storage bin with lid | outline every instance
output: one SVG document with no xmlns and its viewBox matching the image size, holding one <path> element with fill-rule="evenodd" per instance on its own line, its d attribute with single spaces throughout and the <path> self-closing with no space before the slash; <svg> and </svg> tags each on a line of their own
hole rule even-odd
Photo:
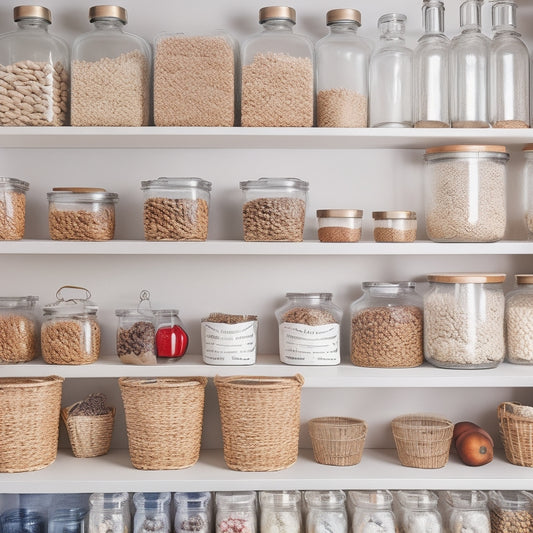
<svg viewBox="0 0 533 533">
<path fill-rule="evenodd" d="M 62 39 L 48 32 L 48 27 L 52 21 L 50 9 L 37 5 L 20 5 L 13 8 L 14 21 L 18 24 L 17 30 L 0 35 L 0 72 L 2 76 L 4 90 L 1 96 L 0 124 L 4 126 L 61 126 L 67 124 L 69 89 L 70 85 L 69 72 L 69 51 L 67 43 Z"/>
<path fill-rule="evenodd" d="M 392 510 L 392 504 L 393 498 L 391 493 L 387 490 L 358 490 L 358 491 L 348 491 L 348 497 L 350 501 L 350 506 L 353 511 L 352 518 L 352 531 L 355 533 L 374 533 L 378 526 L 380 533 L 396 533 L 397 529 L 395 516 Z"/>
<path fill-rule="evenodd" d="M 164 358 L 179 358 L 184 355 L 187 349 L 189 339 L 179 315 L 179 310 L 175 309 L 164 309 L 162 310 L 155 310 L 154 314 L 156 322 L 156 337 L 155 335 L 157 357 Z"/>
<path fill-rule="evenodd" d="M 129 497 L 128 492 L 120 492 L 116 493 L 92 493 L 88 501 L 90 503 L 88 533 L 97 533 L 101 531 L 106 531 L 106 533 L 131 533 L 131 523 Z"/>
<path fill-rule="evenodd" d="M 427 490 L 399 490 L 395 496 L 395 513 L 400 531 L 407 533 L 439 533 L 443 532 L 442 519 L 437 507 L 438 503 L 438 498 L 436 494 Z"/>
<path fill-rule="evenodd" d="M 287 491 L 262 491 L 259 493 L 260 513 L 260 525 L 259 530 L 263 533 L 302 533 L 301 497 L 300 492 L 296 490 L 289 490 Z"/>
<path fill-rule="evenodd" d="M 326 533 L 332 531 L 336 533 L 347 533 L 348 529 L 348 519 L 345 505 L 346 499 L 345 493 L 341 490 L 309 490 L 304 493 L 306 508 L 306 533 Z"/>
<path fill-rule="evenodd" d="M 151 51 L 149 46 L 141 37 L 124 31 L 124 27 L 127 23 L 127 12 L 125 8 L 115 5 L 97 5 L 89 8 L 89 21 L 93 26 L 91 31 L 78 36 L 72 46 L 71 81 L 71 126 L 146 126 L 149 122 L 150 100 Z"/>
<path fill-rule="evenodd" d="M 468 369 L 496 367 L 503 359 L 505 354 L 504 331 L 504 318 L 505 300 L 502 287 L 506 275 L 498 273 L 437 273 L 426 276 L 431 286 L 424 296 L 424 348 L 425 358 L 433 365 L 446 368 L 464 368 Z"/>
<path fill-rule="evenodd" d="M 245 491 L 241 492 L 217 492 L 215 497 L 216 507 L 216 533 L 256 533 L 257 529 L 256 502 L 256 494 L 252 491 Z"/>
<path fill-rule="evenodd" d="M 23 238 L 25 229 L 26 197 L 26 193 L 29 188 L 29 183 L 18 179 L 6 177 L 0 177 L 0 240 L 19 240 Z"/>
<path fill-rule="evenodd" d="M 199 533 L 211 533 L 212 529 L 212 516 L 213 510 L 211 492 L 176 492 L 174 495 L 174 506 L 175 510 L 174 525 L 174 533 L 187 533 L 193 531 Z"/>
<path fill-rule="evenodd" d="M 509 158 L 504 146 L 482 145 L 451 145 L 428 148 L 425 154 L 425 220 L 427 236 L 432 240 L 439 242 L 493 242 L 503 239 L 506 227 L 506 164 Z"/>
<path fill-rule="evenodd" d="M 488 497 L 484 492 L 477 490 L 455 490 L 451 491 L 442 491 L 439 495 L 439 505 L 444 527 L 444 531 L 468 531 L 474 533 L 491 533 L 490 517 L 487 505 Z"/>
<path fill-rule="evenodd" d="M 321 209 L 316 212 L 318 223 L 318 237 L 321 242 L 358 242 L 361 238 L 363 210 L 354 209 Z"/>
<path fill-rule="evenodd" d="M 141 181 L 141 189 L 144 194 L 144 206 L 143 215 L 145 239 L 151 241 L 163 240 L 172 241 L 203 241 L 207 240 L 211 182 L 195 177 L 186 178 L 161 177 L 154 180 Z"/>
<path fill-rule="evenodd" d="M 415 211 L 391 210 L 388 211 L 375 211 L 371 214 L 374 220 L 374 227 L 373 234 L 375 242 L 412 242 L 416 240 L 417 222 Z"/>
<path fill-rule="evenodd" d="M 515 275 L 516 286 L 514 290 L 506 294 L 505 318 L 506 348 L 507 359 L 510 363 L 521 364 L 533 364 L 533 275 L 523 274 Z"/>
<path fill-rule="evenodd" d="M 170 507 L 171 497 L 171 492 L 165 492 L 151 493 L 143 492 L 138 492 L 133 495 L 133 503 L 135 507 L 135 511 L 133 521 L 133 533 L 146 533 L 154 531 L 160 533 L 171 533 Z"/>
<path fill-rule="evenodd" d="M 491 527 L 491 533 L 516 533 L 533 531 L 533 494 L 523 491 L 506 491 L 494 490 L 489 492 L 489 507 Z"/>
<path fill-rule="evenodd" d="M 293 33 L 293 27 L 296 23 L 296 12 L 292 7 L 282 6 L 267 6 L 259 10 L 259 22 L 262 26 L 262 31 L 249 37 L 242 43 L 241 50 L 242 67 L 241 72 L 241 125 L 247 127 L 313 127 L 314 115 L 314 53 L 312 41 L 305 36 Z"/>
</svg>

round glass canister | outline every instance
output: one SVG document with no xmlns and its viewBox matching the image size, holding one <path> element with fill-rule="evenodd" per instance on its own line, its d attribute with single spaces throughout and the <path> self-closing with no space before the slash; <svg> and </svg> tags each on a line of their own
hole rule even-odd
<svg viewBox="0 0 533 533">
<path fill-rule="evenodd" d="M 144 208 L 143 215 L 145 239 L 151 241 L 163 240 L 172 241 L 203 241 L 207 240 L 211 182 L 198 178 L 174 178 L 160 177 L 155 180 L 141 181 L 141 189 L 144 193 Z"/>
<path fill-rule="evenodd" d="M 282 307 L 277 309 L 275 313 L 279 326 L 279 343 L 280 359 L 282 363 L 297 365 L 335 365 L 340 363 L 340 326 L 342 319 L 342 310 L 332 302 L 332 293 L 286 293 L 287 301 Z"/>
<path fill-rule="evenodd" d="M 212 529 L 212 501 L 210 492 L 189 492 L 183 493 L 175 492 L 174 497 L 175 514 L 174 523 L 174 533 L 187 533 L 191 532 L 200 533 L 211 533 Z"/>
<path fill-rule="evenodd" d="M 491 533 L 510 533 L 529 532 L 533 531 L 533 494 L 523 491 L 490 491 L 489 496 L 489 507 L 491 527 Z"/>
<path fill-rule="evenodd" d="M 327 533 L 331 532 L 340 533 L 347 533 L 348 529 L 348 519 L 345 505 L 346 497 L 345 493 L 341 490 L 332 490 L 328 491 L 306 491 L 304 495 L 307 510 L 306 515 L 306 533 Z"/>
<path fill-rule="evenodd" d="M 303 240 L 307 195 L 309 183 L 298 178 L 269 178 L 265 177 L 257 180 L 240 182 L 240 187 L 243 192 L 243 205 L 242 209 L 244 236 L 244 241 L 287 241 L 298 242 Z"/>
<path fill-rule="evenodd" d="M 474 533 L 491 533 L 491 528 L 489 512 L 487 505 L 488 497 L 484 492 L 476 490 L 467 490 L 463 491 L 444 491 L 439 494 L 439 504 L 445 531 L 455 532 L 466 531 Z"/>
<path fill-rule="evenodd" d="M 155 310 L 154 313 L 156 321 L 156 349 L 157 357 L 164 358 L 179 358 L 185 354 L 188 346 L 188 336 L 185 330 L 182 322 L 179 316 L 179 311 L 174 308 L 169 310 Z"/>
<path fill-rule="evenodd" d="M 108 192 L 104 189 L 98 188 L 72 187 L 57 187 L 47 194 L 49 205 L 48 217 L 50 238 L 56 240 L 103 241 L 113 239 L 115 228 L 115 205 L 118 201 L 118 194 Z"/>
<path fill-rule="evenodd" d="M 368 67 L 371 50 L 370 44 L 356 34 L 361 24 L 361 13 L 354 9 L 335 9 L 327 12 L 326 20 L 329 31 L 328 35 L 318 41 L 315 46 L 317 86 L 317 127 L 367 127 L 368 121 Z"/>
<path fill-rule="evenodd" d="M 40 512 L 24 508 L 9 509 L 0 515 L 0 530 L 3 533 L 19 533 L 23 532 L 34 533 L 45 533 L 46 529 L 46 521 Z"/>
<path fill-rule="evenodd" d="M 313 127 L 314 103 L 314 53 L 312 41 L 304 36 L 293 33 L 293 27 L 296 22 L 296 13 L 293 8 L 284 6 L 270 6 L 259 9 L 259 22 L 262 26 L 262 32 L 251 36 L 243 42 L 241 50 L 242 69 L 241 108 L 241 125 L 247 127 Z"/>
<path fill-rule="evenodd" d="M 133 533 L 147 533 L 151 532 L 164 533 L 171 533 L 170 507 L 171 497 L 171 492 L 147 493 L 138 492 L 133 495 L 133 501 L 135 508 Z"/>
<path fill-rule="evenodd" d="M 49 518 L 48 523 L 48 533 L 85 533 L 87 530 L 87 524 L 88 516 L 87 509 L 81 508 L 69 508 L 65 509 L 58 509 L 53 512 Z"/>
<path fill-rule="evenodd" d="M 371 214 L 374 220 L 374 227 L 373 234 L 375 242 L 412 242 L 416 240 L 417 222 L 415 211 L 394 211 L 375 211 Z"/>
<path fill-rule="evenodd" d="M 99 533 L 103 531 L 107 533 L 129 533 L 131 530 L 131 523 L 129 499 L 129 495 L 126 491 L 119 493 L 92 493 L 89 499 L 90 508 L 89 513 L 89 520 L 88 533 Z"/>
<path fill-rule="evenodd" d="M 464 368 L 468 369 L 496 367 L 503 359 L 505 354 L 504 331 L 504 317 L 505 301 L 502 285 L 506 276 L 499 273 L 449 273 L 444 274 L 431 274 L 427 276 L 431 286 L 424 296 L 424 348 L 425 358 L 435 366 L 447 368 Z"/>
<path fill-rule="evenodd" d="M 0 124 L 6 126 L 61 126 L 66 124 L 68 109 L 69 85 L 69 46 L 60 38 L 48 32 L 48 27 L 51 23 L 51 11 L 44 7 L 35 5 L 21 5 L 14 7 L 14 20 L 19 28 L 15 31 L 0 35 L 0 74 L 3 81 L 3 90 L 0 96 Z"/>
<path fill-rule="evenodd" d="M 26 191 L 27 192 L 29 188 L 29 183 L 14 178 L 4 177 L 0 177 L 0 240 L 19 240 L 24 237 L 25 224 Z"/>
<path fill-rule="evenodd" d="M 515 275 L 516 289 L 506 294 L 505 320 L 507 351 L 507 359 L 510 363 L 521 364 L 533 364 L 533 275 Z"/>
<path fill-rule="evenodd" d="M 321 209 L 316 212 L 318 224 L 318 237 L 321 242 L 358 242 L 361 238 L 363 210 L 354 209 Z"/>
<path fill-rule="evenodd" d="M 302 518 L 300 504 L 301 496 L 299 491 L 263 491 L 259 493 L 260 513 L 260 529 L 261 533 L 302 533 Z"/>
<path fill-rule="evenodd" d="M 92 30 L 77 37 L 72 46 L 71 81 L 71 126 L 145 126 L 149 124 L 151 52 L 149 45 L 140 37 L 124 31 L 124 27 L 127 23 L 127 12 L 123 7 L 112 5 L 100 5 L 89 8 L 89 20 L 93 26 Z"/>
<path fill-rule="evenodd" d="M 427 236 L 432 240 L 439 242 L 494 242 L 504 238 L 506 224 L 506 164 L 509 158 L 504 146 L 476 145 L 453 145 L 428 148 L 425 154 L 425 219 Z"/>
<path fill-rule="evenodd" d="M 241 492 L 216 492 L 216 533 L 256 533 L 257 529 L 256 504 L 256 494 L 252 491 L 245 491 Z"/>
<path fill-rule="evenodd" d="M 400 282 L 362 282 L 363 295 L 351 305 L 351 360 L 354 365 L 366 367 L 413 367 L 421 365 L 424 361 L 423 348 L 423 299 L 415 292 L 416 282 Z"/>
<path fill-rule="evenodd" d="M 387 490 L 364 490 L 360 491 L 349 491 L 348 496 L 351 501 L 351 508 L 353 509 L 352 522 L 352 533 L 375 533 L 377 524 L 381 533 L 396 533 L 397 529 L 395 516 L 392 510 L 392 504 L 393 498 L 391 493 Z M 423 533 L 429 533 L 429 529 L 428 531 Z"/>
<path fill-rule="evenodd" d="M 443 532 L 442 520 L 437 507 L 438 503 L 438 499 L 435 493 L 427 490 L 401 490 L 396 493 L 396 500 L 397 504 L 395 512 L 400 531 L 407 533 L 439 533 Z"/>
<path fill-rule="evenodd" d="M 523 174 L 526 191 L 525 198 L 526 198 L 525 213 L 525 224 L 527 231 L 528 240 L 533 240 L 533 144 L 524 145 L 523 151 L 525 159 Z"/>
</svg>

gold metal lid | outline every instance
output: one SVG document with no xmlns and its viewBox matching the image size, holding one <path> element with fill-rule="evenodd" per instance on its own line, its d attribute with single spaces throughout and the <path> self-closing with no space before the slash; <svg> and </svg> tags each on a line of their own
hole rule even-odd
<svg viewBox="0 0 533 533">
<path fill-rule="evenodd" d="M 516 274 L 515 277 L 516 283 L 520 285 L 523 284 L 533 284 L 533 274 Z"/>
<path fill-rule="evenodd" d="M 102 188 L 82 187 L 54 187 L 51 191 L 58 192 L 64 192 L 83 193 L 102 192 L 106 192 L 106 189 Z"/>
<path fill-rule="evenodd" d="M 268 6 L 260 9 L 259 14 L 259 23 L 261 24 L 271 19 L 286 19 L 292 21 L 295 25 L 296 21 L 296 14 L 295 10 L 291 7 L 283 6 Z"/>
<path fill-rule="evenodd" d="M 393 210 L 391 211 L 376 211 L 372 212 L 372 216 L 374 220 L 397 219 L 403 219 L 416 220 L 416 212 L 410 211 Z"/>
<path fill-rule="evenodd" d="M 356 22 L 360 27 L 361 23 L 361 14 L 358 10 L 347 8 L 345 9 L 334 9 L 327 12 L 326 19 L 327 25 L 338 22 Z"/>
<path fill-rule="evenodd" d="M 436 273 L 434 274 L 428 274 L 427 278 L 429 282 L 450 283 L 500 283 L 505 282 L 506 274 L 500 273 Z"/>
<path fill-rule="evenodd" d="M 89 12 L 89 19 L 91 23 L 98 18 L 117 18 L 125 24 L 127 23 L 127 12 L 125 8 L 119 6 L 111 5 L 99 5 L 90 7 Z"/>
<path fill-rule="evenodd" d="M 16 22 L 22 19 L 29 18 L 41 18 L 51 24 L 51 14 L 50 10 L 44 7 L 35 5 L 22 5 L 20 6 L 16 6 L 13 11 L 14 15 L 14 21 Z"/>
<path fill-rule="evenodd" d="M 320 218 L 362 218 L 363 214 L 363 210 L 351 209 L 322 209 L 316 211 L 316 216 Z"/>
<path fill-rule="evenodd" d="M 493 152 L 506 153 L 506 147 L 499 145 L 448 145 L 444 146 L 433 147 L 426 149 L 426 154 L 438 153 L 457 152 Z"/>
</svg>

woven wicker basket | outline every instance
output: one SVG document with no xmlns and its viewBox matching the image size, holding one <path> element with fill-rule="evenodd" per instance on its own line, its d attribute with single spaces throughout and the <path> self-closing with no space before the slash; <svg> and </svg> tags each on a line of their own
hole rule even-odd
<svg viewBox="0 0 533 533">
<path fill-rule="evenodd" d="M 39 470 L 51 464 L 57 456 L 59 424 L 63 378 L 58 376 L 50 376 L 41 378 L 0 378 L 0 472 L 21 472 Z"/>
<path fill-rule="evenodd" d="M 499 433 L 504 446 L 506 457 L 508 461 L 515 465 L 533 467 L 533 419 L 513 413 L 513 407 L 520 404 L 512 402 L 504 402 L 498 406 Z"/>
<path fill-rule="evenodd" d="M 392 420 L 391 426 L 400 462 L 405 466 L 429 469 L 444 467 L 448 460 L 453 433 L 453 423 L 446 419 L 432 415 L 418 414 L 410 414 L 398 417 Z"/>
<path fill-rule="evenodd" d="M 134 378 L 120 378 L 119 383 L 124 404 L 130 456 L 133 466 L 138 469 L 159 470 L 187 468 L 195 464 L 199 457 L 202 432 L 206 377 L 169 377 L 152 379 Z"/>
<path fill-rule="evenodd" d="M 300 400 L 303 377 L 298 374 L 293 377 L 232 376 L 228 377 L 215 376 L 214 382 L 217 389 L 221 418 L 225 462 L 230 469 L 244 471 L 275 471 L 289 467 L 296 461 L 298 454 L 298 443 L 300 424 Z"/>
</svg>

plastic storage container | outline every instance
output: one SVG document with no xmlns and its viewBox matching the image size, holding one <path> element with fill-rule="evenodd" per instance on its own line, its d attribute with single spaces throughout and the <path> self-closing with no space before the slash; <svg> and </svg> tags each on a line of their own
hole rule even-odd
<svg viewBox="0 0 533 533">
<path fill-rule="evenodd" d="M 302 524 L 302 520 L 300 504 L 301 496 L 299 491 L 263 491 L 259 493 L 260 513 L 260 528 L 261 533 L 278 533 L 282 532 L 293 533 L 303 533 Z"/>
<path fill-rule="evenodd" d="M 515 275 L 516 289 L 506 294 L 505 320 L 506 334 L 507 360 L 512 363 L 519 364 L 533 364 L 533 275 Z"/>
<path fill-rule="evenodd" d="M 179 316 L 179 310 L 172 309 L 166 310 L 158 310 L 154 311 L 156 322 L 156 346 L 157 356 L 161 358 L 178 358 L 184 355 L 188 346 L 188 336 L 185 330 L 182 322 Z"/>
<path fill-rule="evenodd" d="M 0 240 L 19 240 L 23 238 L 25 229 L 26 193 L 30 187 L 27 182 L 13 178 L 5 177 L 0 177 Z"/>
<path fill-rule="evenodd" d="M 210 492 L 191 492 L 185 493 L 175 492 L 174 497 L 175 516 L 174 519 L 174 533 L 187 533 L 191 532 L 204 533 L 212 533 L 212 500 Z"/>
<path fill-rule="evenodd" d="M 474 490 L 470 491 L 444 491 L 439 494 L 439 504 L 444 526 L 444 531 L 456 532 L 457 531 L 468 531 L 472 533 L 491 533 L 491 526 L 489 513 L 487 505 L 488 496 L 481 491 Z"/>
<path fill-rule="evenodd" d="M 171 533 L 170 504 L 171 500 L 171 496 L 170 492 L 151 493 L 142 493 L 138 492 L 133 495 L 133 501 L 135 508 L 133 533 L 146 533 L 150 532 L 165 533 Z"/>
<path fill-rule="evenodd" d="M 256 502 L 256 494 L 252 491 L 246 491 L 242 492 L 216 492 L 216 533 L 256 533 L 257 529 Z"/>
<path fill-rule="evenodd" d="M 444 533 L 441 517 L 437 507 L 438 503 L 438 498 L 435 493 L 427 490 L 410 490 L 404 491 L 397 491 L 395 500 L 397 504 L 395 508 L 395 513 L 400 531 L 407 533 Z"/>
<path fill-rule="evenodd" d="M 353 510 L 352 521 L 352 533 L 374 533 L 377 526 L 380 533 L 397 533 L 396 520 L 392 508 L 393 496 L 388 490 L 363 490 L 361 491 L 352 491 L 348 492 L 348 497 L 351 501 L 350 505 Z"/>
<path fill-rule="evenodd" d="M 88 533 L 100 533 L 104 531 L 107 533 L 131 533 L 131 522 L 129 502 L 129 496 L 127 492 L 121 492 L 119 493 L 93 493 L 90 497 L 89 502 L 90 504 Z"/>
<path fill-rule="evenodd" d="M 416 240 L 417 222 L 415 211 L 392 211 L 375 211 L 371 214 L 374 220 L 374 227 L 373 234 L 375 242 L 412 242 Z"/>
<path fill-rule="evenodd" d="M 123 28 L 127 23 L 127 11 L 122 7 L 114 5 L 100 5 L 89 8 L 89 19 L 93 27 L 91 31 L 76 38 L 72 46 L 71 81 L 71 126 L 145 126 L 149 124 L 151 54 L 150 47 L 141 37 L 125 32 Z"/>
<path fill-rule="evenodd" d="M 363 210 L 354 209 L 321 209 L 316 212 L 318 223 L 318 237 L 321 242 L 357 242 L 361 239 Z"/>
<path fill-rule="evenodd" d="M 533 531 L 533 494 L 523 491 L 490 491 L 489 496 L 489 506 L 491 529 L 491 533 L 516 533 Z"/>
<path fill-rule="evenodd" d="M 306 491 L 304 495 L 306 506 L 306 533 L 326 533 L 330 532 L 341 533 L 347 533 L 348 529 L 348 519 L 345 505 L 346 497 L 345 493 L 341 490 L 332 490 L 330 491 Z"/>
</svg>

